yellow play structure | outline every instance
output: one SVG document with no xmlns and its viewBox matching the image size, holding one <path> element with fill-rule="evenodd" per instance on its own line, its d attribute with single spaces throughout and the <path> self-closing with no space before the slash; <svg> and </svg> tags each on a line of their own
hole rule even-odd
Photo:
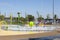
<svg viewBox="0 0 60 40">
<path fill-rule="evenodd" d="M 2 25 L 5 25 L 5 27 L 8 27 L 8 25 L 6 21 L 0 21 L 0 29 Z"/>
</svg>

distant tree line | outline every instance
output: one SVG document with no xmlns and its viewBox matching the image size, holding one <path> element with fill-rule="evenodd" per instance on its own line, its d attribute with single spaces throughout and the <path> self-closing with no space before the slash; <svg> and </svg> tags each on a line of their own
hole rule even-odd
<svg viewBox="0 0 60 40">
<path fill-rule="evenodd" d="M 20 23 L 24 24 L 28 22 L 26 21 L 35 21 L 35 17 L 32 15 L 26 15 L 25 19 L 24 17 L 20 17 L 19 21 L 20 19 Z M 42 15 L 36 14 L 39 15 L 37 19 L 39 21 L 40 20 L 44 20 L 44 17 Z M 5 16 L 4 15 L 0 15 L 0 21 L 3 20 L 4 20 Z M 48 13 L 45 19 L 51 19 L 49 14 Z M 53 18 L 56 20 L 57 18 L 58 20 L 58 16 L 55 14 Z M 15 23 L 19 23 L 16 21 L 18 21 L 18 17 L 17 17 L 13 20 L 16 20 Z M 20 15 L 20 12 L 16 13 L 18 14 L 19 13 Z M 12 18 L 13 18 L 13 17 L 12 16 Z"/>
</svg>

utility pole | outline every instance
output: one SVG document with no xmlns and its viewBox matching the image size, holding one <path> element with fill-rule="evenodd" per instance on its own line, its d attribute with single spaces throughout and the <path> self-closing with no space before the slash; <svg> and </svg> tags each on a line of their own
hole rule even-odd
<svg viewBox="0 0 60 40">
<path fill-rule="evenodd" d="M 55 23 L 54 14 L 54 0 L 53 1 L 53 6 L 52 4 L 53 8 L 53 25 Z"/>
</svg>

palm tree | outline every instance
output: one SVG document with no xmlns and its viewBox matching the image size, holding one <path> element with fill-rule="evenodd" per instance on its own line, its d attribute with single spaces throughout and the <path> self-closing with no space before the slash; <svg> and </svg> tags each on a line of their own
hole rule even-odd
<svg viewBox="0 0 60 40">
<path fill-rule="evenodd" d="M 55 24 L 58 18 L 56 14 L 55 14 L 53 18 L 54 18 L 54 19 Z"/>
<path fill-rule="evenodd" d="M 54 18 L 55 20 L 58 19 L 57 15 L 55 13 Z"/>
<path fill-rule="evenodd" d="M 20 21 L 20 12 L 16 13 L 18 14 L 18 24 L 21 24 L 19 23 Z"/>
</svg>

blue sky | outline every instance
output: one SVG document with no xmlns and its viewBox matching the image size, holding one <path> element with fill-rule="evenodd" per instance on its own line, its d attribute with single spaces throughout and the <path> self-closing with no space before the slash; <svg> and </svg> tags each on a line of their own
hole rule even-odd
<svg viewBox="0 0 60 40">
<path fill-rule="evenodd" d="M 21 14 L 21 16 L 25 17 L 25 13 L 30 14 L 31 14 L 36 17 L 37 17 L 37 10 L 41 16 L 42 15 L 45 19 L 46 17 L 47 16 L 45 15 L 50 14 L 50 17 L 52 17 L 52 5 L 53 1 L 52 3 L 53 0 L 0 0 L 0 10 L 1 14 L 4 14 L 4 16 L 6 12 L 6 16 L 10 16 L 10 13 L 12 13 L 13 17 L 17 16 L 17 12 L 20 12 Z M 58 15 L 59 19 L 60 17 L 60 0 L 55 0 L 54 3 L 54 8 L 55 12 L 54 13 Z"/>
</svg>

